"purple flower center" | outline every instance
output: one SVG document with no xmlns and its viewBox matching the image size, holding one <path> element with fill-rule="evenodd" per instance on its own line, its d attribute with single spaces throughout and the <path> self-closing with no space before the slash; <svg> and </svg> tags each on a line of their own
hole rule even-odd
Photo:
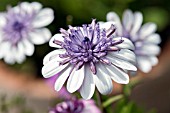
<svg viewBox="0 0 170 113">
<path fill-rule="evenodd" d="M 99 61 L 108 64 L 110 64 L 109 60 L 104 57 L 111 51 L 116 51 L 120 50 L 114 46 L 123 42 L 123 40 L 119 40 L 117 41 L 113 40 L 113 38 L 112 34 L 113 34 L 115 30 L 115 26 L 113 24 L 108 30 L 104 29 L 101 29 L 98 22 L 96 25 L 95 20 L 93 20 L 91 24 L 87 25 L 83 25 L 82 27 L 78 27 L 72 28 L 74 27 L 69 26 L 69 31 L 62 29 L 59 31 L 63 34 L 64 42 L 56 41 L 54 41 L 54 43 L 59 45 L 64 49 L 66 50 L 66 53 L 60 55 L 61 58 L 65 58 L 65 60 L 60 64 L 62 65 L 67 63 L 71 63 L 73 65 L 77 68 L 77 70 L 81 68 L 84 64 L 90 64 L 91 71 L 95 74 L 96 74 L 96 71 L 95 64 L 99 62 Z"/>
<path fill-rule="evenodd" d="M 15 23 L 14 21 L 12 28 L 13 26 L 13 30 L 17 32 L 21 32 L 21 31 L 24 27 L 23 23 L 16 21 Z"/>
<path fill-rule="evenodd" d="M 84 42 L 89 42 L 90 41 L 88 37 L 84 37 L 84 38 L 83 42 L 86 43 Z"/>
<path fill-rule="evenodd" d="M 4 40 L 7 41 L 8 41 L 14 45 L 17 45 L 18 42 L 28 35 L 29 31 L 33 30 L 32 29 L 32 21 L 34 18 L 35 12 L 29 13 L 25 10 L 20 7 L 18 7 L 20 11 L 16 12 L 17 11 L 13 9 L 15 8 L 9 8 L 7 13 L 6 14 L 6 18 L 7 22 L 5 26 L 4 25 L 3 30 Z"/>
<path fill-rule="evenodd" d="M 84 107 L 84 106 L 83 102 L 82 102 L 78 100 L 71 100 L 73 101 L 68 101 L 60 103 L 61 104 L 56 105 L 56 107 L 52 109 L 49 113 L 81 113 L 83 111 Z"/>
</svg>

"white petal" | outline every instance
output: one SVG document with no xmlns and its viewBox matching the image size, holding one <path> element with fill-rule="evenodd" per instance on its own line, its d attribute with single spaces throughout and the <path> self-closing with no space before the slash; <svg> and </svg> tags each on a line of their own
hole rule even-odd
<svg viewBox="0 0 170 113">
<path fill-rule="evenodd" d="M 132 63 L 128 62 L 125 60 L 114 57 L 112 57 L 112 56 L 108 54 L 106 57 L 108 59 L 113 63 L 111 64 L 115 64 L 114 65 L 123 69 L 136 71 L 137 69 Z"/>
<path fill-rule="evenodd" d="M 112 24 L 115 25 L 115 22 L 111 21 L 107 22 L 98 22 L 100 25 L 101 30 L 102 29 L 106 29 L 106 30 L 110 28 Z"/>
<path fill-rule="evenodd" d="M 15 51 L 13 51 L 12 46 L 7 42 L 4 43 L 4 47 L 5 47 L 7 48 L 3 48 L 5 52 L 4 55 L 4 61 L 9 64 L 14 64 L 16 62 L 15 57 L 16 53 L 15 55 Z"/>
<path fill-rule="evenodd" d="M 88 66 L 86 64 L 85 67 L 85 76 L 81 89 L 80 87 L 80 92 L 81 96 L 85 99 L 89 99 L 93 96 L 95 89 L 95 84 L 93 78 L 93 76 L 95 76 L 90 70 Z"/>
<path fill-rule="evenodd" d="M 84 69 L 84 65 L 81 69 L 77 70 L 75 69 L 77 68 L 74 68 L 69 77 L 67 83 L 67 88 L 68 92 L 72 93 L 79 89 L 81 86 L 83 82 L 84 78 L 84 73 L 85 75 Z"/>
<path fill-rule="evenodd" d="M 115 25 L 117 29 L 116 31 L 119 36 L 122 36 L 122 24 L 121 24 L 119 16 L 114 12 L 110 12 L 106 14 L 108 15 L 106 17 L 107 21 L 114 21 L 115 23 Z"/>
<path fill-rule="evenodd" d="M 52 9 L 48 8 L 45 8 L 41 10 L 40 11 L 37 15 L 33 21 L 33 27 L 38 28 L 43 27 L 48 25 L 53 21 L 54 17 L 54 13 Z"/>
<path fill-rule="evenodd" d="M 50 33 L 49 29 L 45 28 L 40 28 L 42 29 L 37 29 L 32 32 L 29 33 L 30 38 L 29 36 L 29 38 L 31 42 L 37 45 L 43 44 L 50 40 L 51 36 L 51 31 Z"/>
<path fill-rule="evenodd" d="M 9 54 L 4 57 L 4 61 L 8 64 L 9 64 L 13 65 L 15 62 L 14 56 L 13 58 L 11 54 Z"/>
<path fill-rule="evenodd" d="M 60 48 L 62 47 L 54 43 L 54 40 L 57 40 L 63 42 L 64 40 L 63 35 L 61 34 L 56 34 L 50 39 L 49 44 L 51 47 Z"/>
<path fill-rule="evenodd" d="M 119 50 L 121 51 L 113 52 L 109 52 L 110 55 L 114 57 L 116 57 L 120 59 L 125 60 L 131 63 L 136 64 L 136 57 L 134 53 L 135 52 L 130 51 L 132 50 L 124 49 Z"/>
<path fill-rule="evenodd" d="M 42 8 L 42 4 L 41 4 L 37 2 L 33 2 L 30 4 L 32 8 L 34 11 L 38 11 Z"/>
<path fill-rule="evenodd" d="M 49 53 L 44 57 L 43 61 L 43 65 L 44 65 L 50 61 L 54 59 L 59 60 L 57 61 L 62 61 L 63 59 L 59 57 L 59 54 L 61 54 L 65 53 L 65 50 L 63 49 L 58 49 L 56 50 L 55 50 Z"/>
<path fill-rule="evenodd" d="M 110 77 L 107 72 L 106 68 L 104 67 L 103 67 L 100 63 L 96 65 L 97 67 L 97 73 L 94 77 L 94 81 L 96 85 L 97 88 L 101 94 L 105 95 L 111 93 L 113 88 L 112 82 Z"/>
<path fill-rule="evenodd" d="M 55 59 L 50 61 L 45 65 L 43 66 L 42 71 L 42 76 L 43 74 L 44 78 L 48 78 L 55 75 L 56 74 L 57 74 L 62 71 L 62 70 L 68 66 L 68 64 L 62 65 L 60 65 L 60 61 L 59 63 L 57 59 Z"/>
<path fill-rule="evenodd" d="M 9 42 L 4 42 L 0 43 L 0 51 L 1 55 L 0 53 L 0 58 L 2 58 L 6 56 L 6 55 L 10 53 L 11 45 Z"/>
<path fill-rule="evenodd" d="M 24 50 L 26 55 L 31 56 L 32 56 L 34 52 L 34 48 L 35 49 L 33 44 L 28 41 L 27 39 L 23 39 L 22 44 L 23 42 L 23 46 L 25 50 Z"/>
<path fill-rule="evenodd" d="M 159 35 L 155 33 L 150 35 L 143 41 L 147 43 L 159 44 L 161 41 L 160 35 Z"/>
<path fill-rule="evenodd" d="M 25 56 L 23 48 L 20 47 L 20 44 L 17 44 L 19 45 L 15 48 L 13 48 L 15 52 L 16 56 L 15 54 L 15 58 L 17 62 L 17 63 L 21 64 L 26 58 L 26 56 Z"/>
<path fill-rule="evenodd" d="M 127 32 L 128 31 L 129 32 L 131 30 L 132 26 L 132 24 L 134 20 L 133 14 L 131 10 L 125 10 L 123 14 L 123 25 Z"/>
<path fill-rule="evenodd" d="M 128 84 L 129 82 L 129 77 L 127 73 L 113 65 L 109 65 L 111 66 L 107 65 L 105 66 L 109 73 L 109 74 L 114 81 L 121 84 Z"/>
<path fill-rule="evenodd" d="M 161 49 L 160 48 L 158 45 L 152 44 L 144 44 L 143 46 L 135 51 L 135 53 L 141 55 L 139 54 L 144 55 L 156 55 L 160 54 Z"/>
<path fill-rule="evenodd" d="M 3 29 L 1 27 L 3 27 L 6 23 L 5 13 L 0 13 L 0 25 L 0 29 Z M 2 31 L 1 30 L 1 32 L 2 32 Z"/>
<path fill-rule="evenodd" d="M 70 72 L 73 67 L 72 66 L 68 66 L 70 67 L 64 69 L 59 75 L 55 83 L 55 90 L 58 91 L 60 90 L 69 76 Z"/>
<path fill-rule="evenodd" d="M 141 26 L 143 21 L 143 17 L 141 12 L 135 12 L 134 15 L 134 19 L 132 28 L 131 32 L 130 32 L 132 37 L 130 38 L 135 38 L 135 39 L 131 39 L 133 40 L 136 40 L 136 38 L 135 37 L 136 34 L 139 30 Z"/>
<path fill-rule="evenodd" d="M 158 58 L 154 56 L 150 56 L 149 59 L 153 67 L 154 66 L 158 64 Z"/>
<path fill-rule="evenodd" d="M 121 49 L 127 49 L 134 50 L 135 48 L 133 44 L 129 39 L 121 37 L 117 37 L 112 39 L 116 41 L 119 40 L 123 39 L 122 40 L 124 41 L 120 44 L 116 45 L 115 46 Z"/>
<path fill-rule="evenodd" d="M 27 11 L 27 13 L 32 13 L 33 10 L 30 3 L 26 2 L 21 2 L 21 4 L 18 4 L 20 5 L 15 7 L 22 8 L 22 10 Z M 20 12 L 22 12 L 21 10 Z M 16 11 L 17 13 L 17 10 Z"/>
<path fill-rule="evenodd" d="M 145 57 L 137 57 L 137 60 L 139 69 L 145 73 L 148 73 L 152 68 L 152 66 L 149 60 L 150 59 L 148 59 Z"/>
<path fill-rule="evenodd" d="M 147 23 L 142 26 L 139 32 L 139 35 L 141 39 L 145 39 L 146 37 L 147 36 L 155 32 L 157 28 L 156 24 L 154 23 L 150 23 L 152 22 L 148 23 Z"/>
</svg>

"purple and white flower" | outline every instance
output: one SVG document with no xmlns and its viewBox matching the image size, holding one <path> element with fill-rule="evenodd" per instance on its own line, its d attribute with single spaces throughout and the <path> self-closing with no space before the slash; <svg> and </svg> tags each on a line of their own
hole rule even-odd
<svg viewBox="0 0 170 113">
<path fill-rule="evenodd" d="M 50 110 L 49 113 L 101 113 L 101 112 L 97 106 L 96 106 L 94 101 L 92 100 L 86 100 L 80 99 L 82 100 L 73 99 L 75 100 L 70 100 L 57 104 L 56 107 Z"/>
<path fill-rule="evenodd" d="M 4 58 L 4 61 L 7 63 L 14 64 L 15 62 L 20 63 L 21 63 L 25 60 L 26 56 L 31 56 L 34 52 L 34 45 L 32 44 L 38 45 L 43 44 L 49 40 L 51 36 L 51 33 L 47 28 L 43 27 L 48 25 L 53 21 L 54 17 L 53 10 L 49 8 L 46 8 L 42 9 L 42 5 L 40 3 L 36 2 L 29 3 L 27 2 L 23 2 L 18 5 L 19 6 L 12 7 L 8 7 L 8 8 L 7 12 L 4 12 L 0 13 L 0 58 Z"/>
<path fill-rule="evenodd" d="M 122 21 L 121 23 L 119 16 L 114 12 L 110 12 L 108 13 L 106 19 L 107 17 L 108 25 L 110 24 L 108 23 L 115 23 L 115 25 L 117 29 L 115 33 L 116 36 L 120 36 L 125 37 L 131 40 L 135 46 L 135 52 L 137 59 L 137 67 L 142 71 L 146 73 L 148 73 L 152 68 L 152 66 L 155 66 L 158 62 L 158 58 L 156 57 L 160 52 L 160 48 L 158 45 L 161 41 L 159 34 L 155 33 L 157 27 L 155 23 L 149 22 L 141 26 L 143 21 L 143 17 L 141 13 L 142 12 L 136 12 L 134 13 L 130 10 L 125 10 L 123 14 Z M 102 22 L 101 23 L 102 25 Z"/>
<path fill-rule="evenodd" d="M 136 71 L 135 63 L 136 59 L 135 54 L 131 51 L 134 50 L 134 46 L 131 41 L 126 38 L 120 37 L 113 37 L 112 35 L 116 29 L 112 24 L 109 29 L 106 29 L 101 26 L 93 19 L 92 23 L 88 25 L 85 24 L 81 27 L 75 27 L 69 26 L 68 30 L 61 29 L 59 34 L 54 35 L 51 39 L 49 43 L 51 47 L 59 48 L 51 52 L 45 56 L 43 63 L 44 65 L 42 69 L 42 73 L 45 78 L 48 78 L 57 74 L 59 75 L 55 83 L 55 91 L 59 91 L 67 80 L 67 85 L 66 85 L 68 92 L 72 93 L 79 90 L 81 95 L 84 99 L 89 99 L 93 96 L 95 89 L 95 85 L 100 93 L 104 95 L 111 93 L 113 87 L 111 78 L 118 83 L 123 84 L 127 84 L 129 81 L 129 77 L 127 73 L 126 74 L 127 70 L 131 70 Z"/>
</svg>

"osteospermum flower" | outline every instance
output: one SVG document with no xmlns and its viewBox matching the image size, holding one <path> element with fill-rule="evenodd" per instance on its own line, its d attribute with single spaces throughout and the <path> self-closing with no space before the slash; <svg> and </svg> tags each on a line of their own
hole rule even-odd
<svg viewBox="0 0 170 113">
<path fill-rule="evenodd" d="M 95 85 L 101 94 L 107 94 L 111 92 L 113 87 L 111 79 L 112 79 L 118 83 L 125 84 L 129 83 L 129 78 L 127 74 L 126 75 L 126 70 L 136 70 L 135 63 L 135 54 L 130 50 L 134 50 L 134 46 L 131 41 L 126 38 L 118 37 L 114 37 L 111 35 L 115 32 L 115 28 L 112 24 L 109 29 L 102 28 L 98 23 L 96 24 L 94 19 L 91 24 L 87 25 L 83 25 L 82 27 L 71 27 L 70 25 L 67 31 L 63 29 L 60 30 L 61 33 L 56 35 L 51 38 L 50 42 L 50 46 L 54 47 L 59 48 L 46 55 L 43 62 L 44 65 L 42 69 L 42 75 L 46 78 L 59 74 L 59 75 L 55 83 L 55 91 L 59 91 L 67 80 L 67 88 L 68 92 L 72 93 L 79 89 L 82 97 L 86 99 L 90 99 L 93 95 L 95 90 Z"/>
<path fill-rule="evenodd" d="M 16 62 L 21 63 L 25 60 L 25 56 L 31 56 L 34 52 L 34 45 L 32 44 L 40 45 L 38 44 L 43 44 L 49 40 L 51 36 L 51 32 L 46 28 L 43 28 L 54 20 L 53 10 L 49 8 L 46 8 L 42 9 L 42 5 L 40 3 L 34 2 L 30 3 L 26 2 L 23 2 L 19 4 L 19 5 L 12 8 L 10 6 L 7 11 L 7 12 L 0 13 L 0 49 L 1 55 L 0 53 L 0 58 L 4 58 L 4 61 L 12 64 Z"/>
<path fill-rule="evenodd" d="M 158 60 L 156 56 L 160 53 L 160 48 L 158 45 L 161 41 L 159 34 L 155 33 L 157 27 L 155 23 L 149 22 L 141 26 L 142 25 L 143 17 L 141 13 L 142 12 L 138 12 L 132 13 L 132 11 L 130 10 L 125 10 L 123 14 L 122 20 L 122 24 L 121 22 L 118 15 L 114 12 L 109 12 L 107 15 L 107 21 L 110 23 L 114 22 L 117 29 L 115 33 L 117 37 L 118 36 L 122 36 L 127 38 L 131 40 L 135 46 L 135 51 L 134 51 L 137 57 L 137 67 L 142 71 L 146 73 L 150 71 L 152 68 L 152 66 L 155 66 L 158 62 Z"/>
<path fill-rule="evenodd" d="M 75 100 L 70 100 L 57 104 L 56 107 L 50 110 L 49 113 L 100 113 L 102 112 L 98 109 L 93 100 L 88 100 L 88 101 L 81 99 L 82 100 L 73 99 Z"/>
</svg>

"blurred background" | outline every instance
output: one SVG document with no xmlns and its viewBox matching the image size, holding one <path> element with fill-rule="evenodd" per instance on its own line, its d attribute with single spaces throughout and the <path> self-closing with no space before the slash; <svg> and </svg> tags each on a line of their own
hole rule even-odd
<svg viewBox="0 0 170 113">
<path fill-rule="evenodd" d="M 92 18 L 95 18 L 99 21 L 106 21 L 106 16 L 107 12 L 112 11 L 116 11 L 121 17 L 123 11 L 128 8 L 134 11 L 142 11 L 144 18 L 144 23 L 150 21 L 155 22 L 158 26 L 157 32 L 161 35 L 162 41 L 160 45 L 163 50 L 159 56 L 159 64 L 152 69 L 151 73 L 145 74 L 139 71 L 137 76 L 131 78 L 134 79 L 144 79 L 138 85 L 134 87 L 131 96 L 129 98 L 139 106 L 146 110 L 154 109 L 158 113 L 170 113 L 170 48 L 170 8 L 170 0 L 36 0 L 38 2 L 42 3 L 44 7 L 50 7 L 54 10 L 55 14 L 55 20 L 48 27 L 51 31 L 53 35 L 59 32 L 59 29 L 62 28 L 67 29 L 68 24 L 76 25 L 80 25 L 86 23 L 90 23 Z M 54 90 L 48 86 L 43 78 L 41 73 L 42 63 L 44 56 L 48 53 L 54 49 L 49 47 L 48 43 L 38 46 L 36 46 L 35 54 L 31 57 L 27 57 L 26 61 L 22 64 L 8 65 L 3 62 L 3 60 L 0 60 L 0 100 L 1 110 L 7 109 L 6 104 L 10 106 L 12 113 L 19 113 L 17 110 L 21 108 L 22 113 L 47 113 L 52 99 L 59 97 Z M 0 0 L 0 10 L 1 12 L 5 11 L 8 5 L 14 6 L 23 1 L 24 0 Z M 113 94 L 121 93 L 121 86 L 116 84 Z M 34 0 L 25 0 L 29 2 L 33 2 Z M 19 103 L 13 105 L 12 103 Z"/>
</svg>

